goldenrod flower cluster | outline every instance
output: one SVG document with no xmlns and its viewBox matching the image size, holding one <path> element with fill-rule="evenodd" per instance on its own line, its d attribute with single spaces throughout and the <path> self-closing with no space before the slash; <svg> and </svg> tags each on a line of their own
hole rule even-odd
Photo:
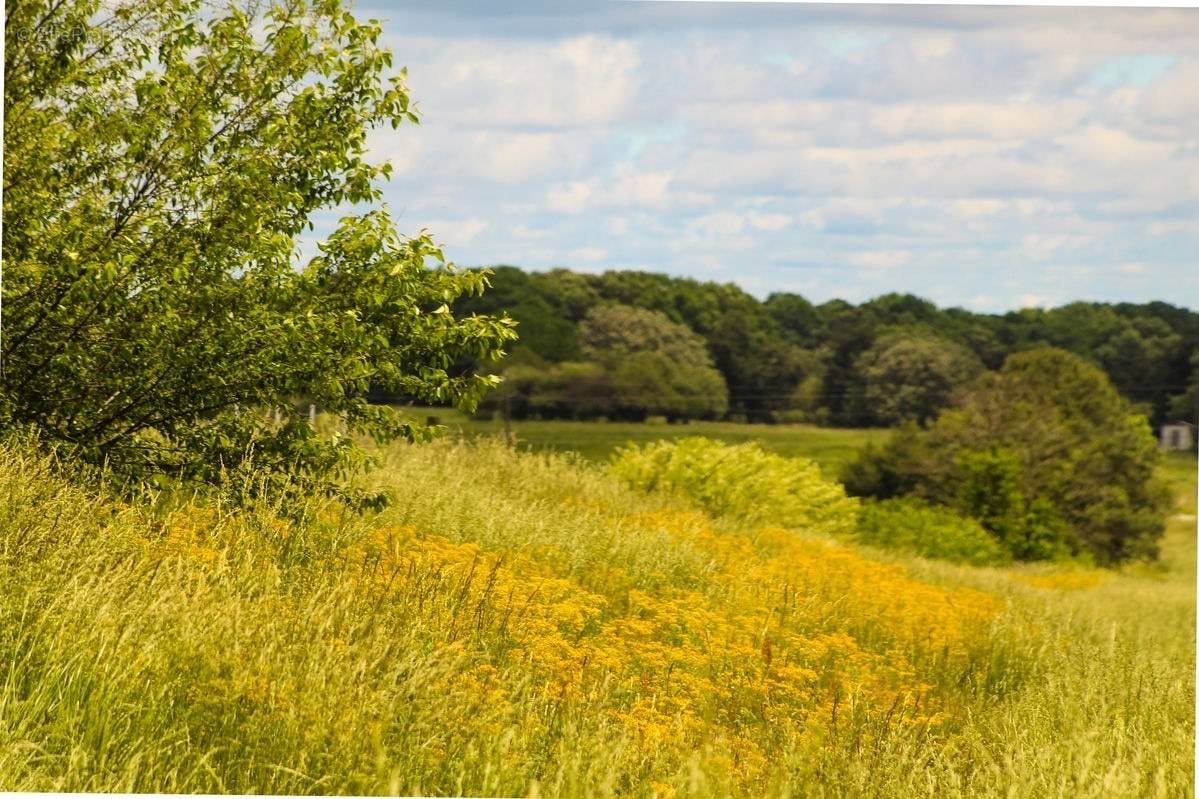
<svg viewBox="0 0 1199 799">
<path fill-rule="evenodd" d="M 1094 569 L 1035 574 L 1012 574 L 1011 579 L 1024 584 L 1043 589 L 1065 591 L 1078 591 L 1091 589 L 1099 586 L 1108 579 L 1109 575 Z"/>
<path fill-rule="evenodd" d="M 475 663 L 453 690 L 479 692 L 478 703 L 494 708 L 509 702 L 508 688 L 495 678 L 494 667 L 517 667 L 533 676 L 536 690 L 549 700 L 603 714 L 645 751 L 684 759 L 695 746 L 717 740 L 728 754 L 730 773 L 745 787 L 762 778 L 779 752 L 829 739 L 852 714 L 886 719 L 884 725 L 940 725 L 952 696 L 945 679 L 967 667 L 972 652 L 986 641 L 986 627 L 1001 609 L 997 599 L 976 590 L 940 588 L 911 579 L 900 566 L 872 562 L 845 548 L 805 538 L 777 527 L 746 534 L 719 532 L 701 514 L 670 511 L 611 520 L 632 530 L 658 529 L 709 555 L 710 573 L 702 585 L 638 589 L 614 567 L 589 579 L 590 588 L 553 570 L 554 557 L 502 556 L 408 527 L 380 529 L 350 553 L 349 564 L 359 580 L 407 613 L 437 620 L 444 642 L 473 652 Z"/>
</svg>

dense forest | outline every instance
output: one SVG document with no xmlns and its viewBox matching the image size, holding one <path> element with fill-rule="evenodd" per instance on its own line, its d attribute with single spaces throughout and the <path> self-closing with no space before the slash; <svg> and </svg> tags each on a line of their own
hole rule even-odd
<svg viewBox="0 0 1199 799">
<path fill-rule="evenodd" d="M 796 294 L 776 293 L 761 301 L 737 286 L 635 271 L 582 274 L 563 269 L 532 273 L 512 266 L 497 266 L 486 294 L 462 298 L 454 310 L 466 313 L 508 312 L 519 324 L 520 339 L 497 368 L 507 379 L 483 410 L 506 408 L 513 417 L 570 418 L 729 418 L 756 422 L 805 421 L 841 426 L 891 425 L 908 420 L 927 422 L 946 406 L 952 393 L 985 371 L 999 369 L 1010 354 L 1049 345 L 1075 353 L 1103 369 L 1120 392 L 1145 412 L 1155 427 L 1172 420 L 1195 421 L 1199 390 L 1199 313 L 1164 302 L 1142 304 L 1077 302 L 1053 309 L 1028 308 L 997 315 L 943 307 L 909 294 L 886 294 L 858 305 L 837 299 L 817 305 Z"/>
</svg>

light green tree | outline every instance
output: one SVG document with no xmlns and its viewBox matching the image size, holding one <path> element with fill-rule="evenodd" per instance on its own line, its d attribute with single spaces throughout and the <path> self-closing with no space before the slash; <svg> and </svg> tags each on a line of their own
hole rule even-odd
<svg viewBox="0 0 1199 799">
<path fill-rule="evenodd" d="M 496 379 L 451 369 L 464 359 L 493 360 L 515 333 L 505 318 L 454 318 L 448 307 L 458 296 L 483 291 L 487 275 L 454 270 L 428 235 L 401 240 L 382 209 L 343 219 L 312 259 L 299 263 L 300 241 L 317 210 L 378 201 L 388 167 L 366 161 L 366 135 L 375 126 L 417 122 L 401 72 L 393 73 L 377 22 L 358 22 L 338 0 L 281 0 L 274 4 L 71 0 L 49 3 L 16 0 L 7 5 L 4 102 L 3 383 L 0 387 L 0 427 L 34 426 L 43 438 L 123 473 L 211 481 L 249 457 L 269 472 L 323 479 L 354 463 L 358 451 L 346 439 L 321 439 L 302 417 L 281 426 L 247 410 L 303 397 L 343 417 L 350 430 L 384 439 L 422 436 L 422 429 L 362 399 L 367 387 L 471 406 Z"/>
<path fill-rule="evenodd" d="M 930 335 L 913 335 L 900 332 L 881 338 L 857 360 L 856 365 L 864 384 L 865 415 L 881 425 L 893 425 L 910 420 L 923 424 L 932 419 L 950 403 L 954 391 L 968 383 L 983 371 L 983 365 L 971 351 L 956 343 Z"/>
<path fill-rule="evenodd" d="M 660 312 L 620 305 L 609 305 L 592 308 L 579 325 L 585 353 L 608 369 L 612 376 L 617 414 L 629 418 L 643 418 L 647 415 L 664 415 L 670 418 L 716 418 L 728 410 L 728 388 L 723 376 L 715 367 L 704 340 L 687 326 L 674 322 Z"/>
</svg>

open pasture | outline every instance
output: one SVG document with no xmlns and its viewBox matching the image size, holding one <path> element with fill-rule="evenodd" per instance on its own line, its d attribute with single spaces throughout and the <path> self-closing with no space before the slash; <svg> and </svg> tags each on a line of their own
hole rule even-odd
<svg viewBox="0 0 1199 799">
<path fill-rule="evenodd" d="M 605 461 L 617 447 L 692 436 L 702 436 L 732 444 L 756 441 L 769 451 L 792 457 L 798 456 L 813 459 L 831 476 L 866 443 L 882 441 L 890 432 L 885 429 L 830 428 L 804 424 L 747 424 L 728 422 L 693 421 L 681 425 L 652 420 L 642 423 L 594 421 L 588 422 L 526 420 L 511 422 L 510 428 L 518 446 L 537 452 L 576 452 L 589 461 Z M 485 420 L 474 419 L 449 408 L 405 407 L 405 411 L 422 420 L 435 416 L 452 434 L 473 437 L 505 434 L 505 422 L 498 416 Z"/>
</svg>

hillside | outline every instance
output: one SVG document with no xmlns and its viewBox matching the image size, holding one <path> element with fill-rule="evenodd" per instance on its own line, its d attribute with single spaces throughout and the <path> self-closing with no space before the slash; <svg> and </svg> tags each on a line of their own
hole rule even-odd
<svg viewBox="0 0 1199 799">
<path fill-rule="evenodd" d="M 898 557 L 834 542 L 823 530 L 763 529 L 704 514 L 676 498 L 635 492 L 568 457 L 517 453 L 493 441 L 396 447 L 370 479 L 394 496 L 391 508 L 362 518 L 312 499 L 304 522 L 184 503 L 112 503 L 51 473 L 46 462 L 10 445 L 0 456 L 0 579 L 7 588 L 0 599 L 0 785 L 19 790 L 525 795 L 595 795 L 1179 796 L 1192 794 L 1195 557 L 1192 518 L 1172 521 L 1161 565 L 1100 572 L 1041 567 L 974 569 Z M 1180 459 L 1169 464 L 1177 486 L 1193 499 L 1194 465 Z"/>
</svg>

